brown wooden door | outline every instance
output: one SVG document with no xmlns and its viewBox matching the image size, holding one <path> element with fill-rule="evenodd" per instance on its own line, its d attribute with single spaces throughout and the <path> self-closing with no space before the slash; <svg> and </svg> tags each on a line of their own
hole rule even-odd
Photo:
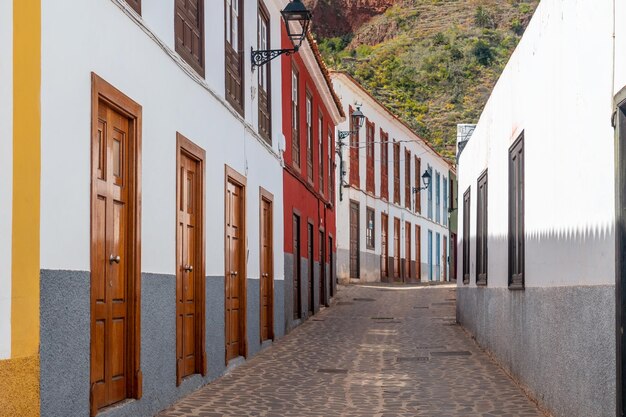
<svg viewBox="0 0 626 417">
<path fill-rule="evenodd" d="M 226 191 L 226 254 L 225 303 L 226 361 L 241 356 L 245 356 L 245 272 L 244 268 L 245 242 L 244 214 L 245 210 L 244 189 L 242 185 L 233 181 L 229 178 L 227 182 Z"/>
<path fill-rule="evenodd" d="M 314 227 L 312 223 L 308 223 L 308 310 L 310 315 L 314 314 L 314 252 Z"/>
<path fill-rule="evenodd" d="M 405 282 L 410 280 L 411 276 L 411 265 L 412 251 L 411 247 L 412 247 L 411 243 L 412 233 L 411 234 L 412 227 L 410 222 L 406 222 L 405 225 L 405 269 L 403 279 Z"/>
<path fill-rule="evenodd" d="M 381 217 L 381 279 L 387 279 L 389 271 L 388 270 L 388 216 L 382 212 Z"/>
<path fill-rule="evenodd" d="M 329 268 L 330 296 L 333 297 L 334 295 L 335 288 L 334 267 L 333 244 L 333 240 L 332 236 L 329 236 L 328 243 L 329 264 Z"/>
<path fill-rule="evenodd" d="M 320 267 L 319 294 L 319 301 L 320 307 L 327 304 L 326 301 L 326 267 L 325 244 L 325 239 L 324 232 L 320 230 L 319 235 L 319 245 Z"/>
<path fill-rule="evenodd" d="M 359 219 L 359 204 L 355 202 L 351 202 L 350 205 L 350 278 L 356 279 L 360 278 L 360 274 L 359 255 L 360 249 L 359 245 L 360 241 L 359 236 L 360 232 Z"/>
<path fill-rule="evenodd" d="M 273 261 L 273 256 L 272 225 L 273 221 L 272 206 L 271 200 L 265 198 L 261 198 L 260 241 L 261 248 L 260 261 L 261 265 L 260 296 L 261 310 L 260 314 L 261 320 L 261 342 L 266 340 L 273 339 Z"/>
<path fill-rule="evenodd" d="M 130 189 L 134 188 L 130 161 L 132 148 L 129 119 L 101 100 L 98 106 L 97 134 L 92 145 L 92 165 L 94 169 L 94 194 L 92 213 L 91 320 L 91 359 L 92 415 L 102 408 L 128 398 L 128 387 L 130 376 L 129 362 L 132 351 L 129 345 L 129 324 L 131 317 L 129 294 L 132 279 L 131 275 L 133 259 L 129 256 L 132 243 L 129 237 L 129 221 Z"/>
<path fill-rule="evenodd" d="M 182 379 L 190 375 L 198 373 L 206 374 L 206 355 L 204 347 L 204 305 L 205 301 L 204 288 L 204 234 L 203 219 L 204 197 L 203 174 L 204 152 L 199 148 L 179 134 L 177 138 L 178 155 L 177 184 L 177 248 L 176 301 L 176 324 L 177 384 L 180 385 Z"/>
<path fill-rule="evenodd" d="M 400 279 L 400 223 L 400 219 L 394 217 L 394 280 Z"/>
<path fill-rule="evenodd" d="M 415 239 L 416 245 L 415 243 L 416 265 L 416 273 L 415 277 L 418 281 L 421 280 L 421 227 L 418 225 L 416 225 L 415 230 Z"/>
<path fill-rule="evenodd" d="M 293 235 L 293 254 L 294 258 L 293 262 L 294 266 L 293 277 L 293 316 L 295 320 L 301 318 L 301 257 L 300 234 L 300 217 L 294 214 L 293 219 L 292 231 Z"/>
</svg>

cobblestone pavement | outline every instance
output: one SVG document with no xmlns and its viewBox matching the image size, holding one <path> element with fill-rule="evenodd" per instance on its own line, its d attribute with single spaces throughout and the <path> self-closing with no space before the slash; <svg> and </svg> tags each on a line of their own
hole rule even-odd
<svg viewBox="0 0 626 417">
<path fill-rule="evenodd" d="M 405 287 L 375 285 L 340 287 L 332 306 L 322 311 L 294 331 L 230 373 L 192 394 L 162 413 L 158 417 L 189 416 L 292 416 L 296 417 L 317 416 L 463 416 L 544 416 L 495 363 L 490 360 L 455 322 L 455 290 L 453 286 Z"/>
</svg>

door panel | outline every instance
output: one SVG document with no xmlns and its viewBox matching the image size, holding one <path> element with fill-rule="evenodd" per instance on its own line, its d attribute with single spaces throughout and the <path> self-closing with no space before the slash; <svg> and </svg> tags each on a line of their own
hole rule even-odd
<svg viewBox="0 0 626 417">
<path fill-rule="evenodd" d="M 415 233 L 415 242 L 416 250 L 415 248 L 416 256 L 416 263 L 415 261 L 416 267 L 416 274 L 415 278 L 418 280 L 421 280 L 421 227 L 417 225 L 416 224 Z"/>
<path fill-rule="evenodd" d="M 327 304 L 326 301 L 326 267 L 325 244 L 325 238 L 324 234 L 321 230 L 319 233 L 319 244 L 320 266 L 319 294 L 319 301 L 320 307 Z"/>
<path fill-rule="evenodd" d="M 359 208 L 359 204 L 355 202 L 351 202 L 350 205 L 350 278 L 356 279 L 360 278 L 360 267 L 359 263 L 360 241 Z"/>
<path fill-rule="evenodd" d="M 301 258 L 300 235 L 300 217 L 294 214 L 293 219 L 292 231 L 293 235 L 293 254 L 294 258 L 293 285 L 293 316 L 295 320 L 301 318 L 301 293 L 300 289 L 301 277 Z"/>
<path fill-rule="evenodd" d="M 403 279 L 406 282 L 410 280 L 411 276 L 411 260 L 412 256 L 411 241 L 411 232 L 412 228 L 410 222 L 406 222 L 405 225 L 405 267 Z"/>
<path fill-rule="evenodd" d="M 394 272 L 393 270 L 394 281 L 399 280 L 400 276 L 400 219 L 394 217 Z"/>
<path fill-rule="evenodd" d="M 388 279 L 389 270 L 388 265 L 388 217 L 386 214 L 382 214 L 381 217 L 381 278 L 385 280 Z"/>
<path fill-rule="evenodd" d="M 308 310 L 310 315 L 314 314 L 314 253 L 314 235 L 313 224 L 308 223 L 308 261 Z"/>
<path fill-rule="evenodd" d="M 98 101 L 98 131 L 92 146 L 93 191 L 95 192 L 92 216 L 92 261 L 91 276 L 92 329 L 91 356 L 92 412 L 125 399 L 128 395 L 127 387 L 130 375 L 128 367 L 130 352 L 128 346 L 129 331 L 128 324 L 130 305 L 128 301 L 129 279 L 127 238 L 130 232 L 127 221 L 129 198 L 129 150 L 128 137 L 130 121 L 103 101 Z"/>
<path fill-rule="evenodd" d="M 261 223 L 260 228 L 261 234 L 260 238 L 261 250 L 260 262 L 261 260 L 261 279 L 260 283 L 261 305 L 261 342 L 268 340 L 273 339 L 273 270 L 272 266 L 273 256 L 273 245 L 272 236 L 273 225 L 272 202 L 262 197 L 261 202 Z"/>
<path fill-rule="evenodd" d="M 244 189 L 242 185 L 236 183 L 229 178 L 226 189 L 226 263 L 225 304 L 226 312 L 225 316 L 226 324 L 226 361 L 241 356 L 245 356 L 245 333 L 244 329 L 245 311 L 245 283 L 244 268 L 245 244 L 244 221 Z"/>
<path fill-rule="evenodd" d="M 177 184 L 177 256 L 176 309 L 177 341 L 176 345 L 177 369 L 177 386 L 187 376 L 198 373 L 205 374 L 204 329 L 204 281 L 203 252 L 204 240 L 203 213 L 204 199 L 203 174 L 204 152 L 179 134 L 177 138 L 178 153 Z M 193 155 L 189 149 L 194 149 Z"/>
</svg>

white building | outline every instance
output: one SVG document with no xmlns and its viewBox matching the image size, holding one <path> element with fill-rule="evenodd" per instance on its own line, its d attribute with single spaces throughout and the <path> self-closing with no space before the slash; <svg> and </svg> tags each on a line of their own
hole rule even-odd
<svg viewBox="0 0 626 417">
<path fill-rule="evenodd" d="M 391 282 L 444 281 L 449 279 L 450 252 L 449 215 L 451 197 L 450 174 L 452 166 L 430 146 L 373 97 L 349 75 L 336 71 L 332 75 L 334 87 L 343 105 L 348 120 L 358 106 L 367 119 L 358 132 L 345 138 L 337 162 L 337 181 L 339 185 L 337 204 L 337 277 L 340 282 L 355 280 L 363 282 L 387 281 Z M 349 121 L 338 127 L 340 131 L 357 131 L 356 127 Z M 430 186 L 425 190 L 421 176 L 427 171 L 431 178 Z"/>
<path fill-rule="evenodd" d="M 162 1 L 120 0 L 0 0 L 0 313 L 0 389 L 3 405 L 13 407 L 11 415 L 84 416 L 106 412 L 107 416 L 149 416 L 251 356 L 284 332 L 283 283 L 283 240 L 282 96 L 280 59 L 253 72 L 250 50 L 264 48 L 281 49 L 281 12 L 288 0 L 172 0 Z"/>
<path fill-rule="evenodd" d="M 522 39 L 494 89 L 475 130 L 459 158 L 459 218 L 458 319 L 536 399 L 556 416 L 610 416 L 623 415 L 622 394 L 626 374 L 623 370 L 623 325 L 625 269 L 624 195 L 626 154 L 624 150 L 626 110 L 623 105 L 626 82 L 626 5 L 622 2 L 575 0 L 542 0 Z M 620 127 L 615 143 L 612 121 Z M 616 105 L 622 105 L 615 117 Z"/>
</svg>

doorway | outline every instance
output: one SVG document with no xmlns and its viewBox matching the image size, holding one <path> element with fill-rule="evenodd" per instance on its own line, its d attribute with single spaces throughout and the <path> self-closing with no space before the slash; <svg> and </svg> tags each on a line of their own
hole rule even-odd
<svg viewBox="0 0 626 417">
<path fill-rule="evenodd" d="M 293 214 L 292 230 L 293 238 L 293 263 L 294 267 L 293 274 L 293 316 L 294 320 L 302 318 L 302 311 L 301 304 L 302 306 L 301 293 L 301 250 L 300 241 L 301 243 L 300 234 L 300 216 L 296 214 Z"/>
<path fill-rule="evenodd" d="M 314 225 L 309 221 L 307 230 L 308 250 L 307 257 L 308 255 L 308 308 L 309 316 L 313 315 L 315 311 L 314 304 L 314 265 L 315 261 L 314 256 Z"/>
<path fill-rule="evenodd" d="M 320 229 L 319 234 L 319 245 L 320 267 L 319 294 L 319 301 L 320 307 L 323 305 L 328 306 L 326 291 L 327 280 L 326 277 L 326 261 L 325 244 L 325 240 L 324 231 Z"/>
<path fill-rule="evenodd" d="M 360 239 L 359 235 L 360 227 L 359 223 L 360 217 L 359 203 L 352 201 L 350 203 L 350 278 L 355 279 L 360 279 Z"/>
<path fill-rule="evenodd" d="M 261 342 L 268 340 L 273 340 L 274 336 L 273 327 L 273 299 L 274 287 L 273 264 L 273 195 L 260 187 L 260 272 L 261 276 L 260 281 L 260 306 L 261 310 L 260 315 L 260 324 Z"/>
<path fill-rule="evenodd" d="M 141 107 L 96 75 L 92 73 L 91 198 L 91 218 L 90 359 L 90 415 L 94 415 L 104 408 L 127 399 L 141 397 L 140 342 L 140 232 L 140 187 L 139 178 L 141 154 Z"/>
<path fill-rule="evenodd" d="M 193 374 L 206 374 L 205 324 L 205 284 L 204 261 L 205 257 L 204 218 L 205 202 L 204 185 L 205 151 L 180 134 L 177 134 L 177 185 L 176 204 L 177 208 L 176 249 L 176 354 L 177 386 L 181 383 L 182 379 Z"/>
<path fill-rule="evenodd" d="M 412 227 L 410 222 L 406 222 L 405 225 L 405 269 L 403 278 L 403 282 L 406 282 L 410 281 L 412 273 L 411 265 L 412 259 L 412 247 L 411 243 L 412 233 L 411 234 Z"/>
<path fill-rule="evenodd" d="M 381 217 L 381 281 L 388 281 L 389 270 L 388 245 L 388 215 L 382 212 Z"/>
<path fill-rule="evenodd" d="M 246 243 L 245 212 L 245 190 L 246 178 L 229 167 L 226 167 L 225 214 L 225 337 L 226 363 L 232 359 L 242 356 L 246 357 L 246 274 L 245 265 Z"/>
</svg>

